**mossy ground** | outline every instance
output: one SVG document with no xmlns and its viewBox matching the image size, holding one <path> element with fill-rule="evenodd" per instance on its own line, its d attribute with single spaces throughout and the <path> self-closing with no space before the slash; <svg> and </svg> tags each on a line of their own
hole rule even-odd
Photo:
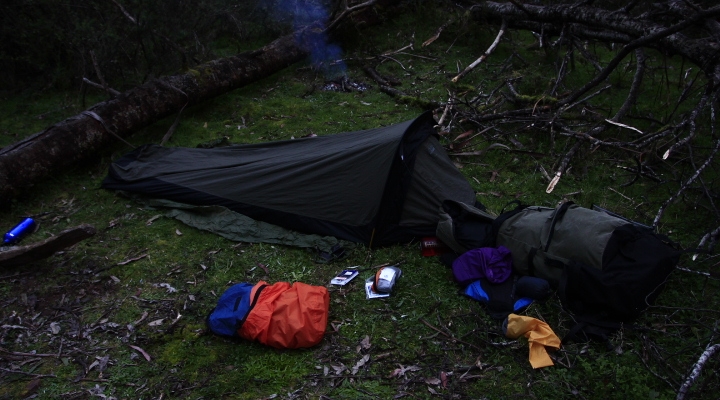
<svg viewBox="0 0 720 400">
<path fill-rule="evenodd" d="M 0 347 L 9 352 L 55 354 L 59 357 L 0 357 L 33 375 L 5 372 L 0 398 L 144 398 L 241 399 L 286 398 L 514 398 L 673 398 L 678 384 L 717 332 L 718 281 L 698 274 L 675 272 L 657 303 L 638 322 L 643 332 L 625 330 L 612 338 L 610 351 L 600 344 L 570 344 L 557 353 L 557 366 L 534 371 L 528 364 L 526 340 L 508 341 L 479 304 L 460 295 L 451 273 L 434 258 L 421 257 L 417 243 L 370 250 L 358 246 L 341 263 L 317 264 L 309 251 L 276 245 L 235 243 L 164 217 L 152 220 L 159 213 L 99 187 L 110 162 L 130 149 L 119 143 L 90 162 L 55 175 L 22 194 L 0 216 L 0 226 L 11 227 L 23 216 L 34 215 L 41 226 L 27 241 L 39 240 L 81 223 L 94 224 L 98 234 L 40 263 L 5 270 L 0 278 L 1 324 L 31 327 L 27 329 L 3 327 Z M 423 110 L 411 104 L 399 104 L 362 74 L 360 61 L 414 42 L 417 56 L 398 54 L 378 65 L 379 72 L 402 81 L 404 92 L 440 103 L 446 100 L 451 77 L 481 54 L 496 35 L 492 29 L 459 20 L 426 49 L 419 45 L 446 21 L 441 13 L 422 10 L 347 38 L 348 76 L 374 86 L 368 91 L 347 93 L 321 90 L 326 77 L 303 64 L 185 111 L 169 146 L 194 146 L 226 137 L 230 143 L 250 143 L 371 128 L 412 119 Z M 550 207 L 567 197 L 584 206 L 596 204 L 646 223 L 654 217 L 659 198 L 666 198 L 672 189 L 648 180 L 620 188 L 627 179 L 620 170 L 595 161 L 619 157 L 609 151 L 600 157 L 585 150 L 552 194 L 544 193 L 547 183 L 539 168 L 549 171 L 569 142 L 516 126 L 514 136 L 526 146 L 526 153 L 493 149 L 479 158 L 457 159 L 481 201 L 496 214 L 511 200 Z M 314 349 L 276 350 L 254 343 L 232 341 L 207 334 L 203 321 L 227 285 L 242 281 L 298 281 L 321 286 L 343 268 L 355 265 L 366 267 L 401 260 L 404 274 L 391 298 L 367 301 L 361 282 L 373 272 L 367 271 L 345 289 L 331 288 L 330 324 L 324 341 Z M 77 93 L 34 92 L 5 95 L 0 102 L 0 146 L 9 144 L 84 109 Z M 491 78 L 514 51 L 519 53 L 510 72 L 524 77 L 518 92 L 530 95 L 541 93 L 551 79 L 543 69 L 551 55 L 531 46 L 531 37 L 515 33 L 506 38 L 484 66 L 462 80 L 471 88 L 489 91 L 498 83 Z M 690 247 L 709 222 L 692 199 L 684 198 L 666 212 L 660 231 Z M 546 320 L 561 337 L 573 324 L 555 298 L 545 304 L 531 306 L 526 314 Z M 608 113 L 623 101 L 632 71 L 621 70 L 611 79 L 616 85 L 599 104 Z M 127 139 L 133 144 L 158 143 L 175 117 L 146 128 Z M 693 393 L 698 398 L 711 398 L 720 385 L 713 371 L 718 361 L 711 361 Z M 578 61 L 573 79 L 581 82 L 593 68 Z M 486 137 L 475 142 L 475 149 L 485 148 L 500 138 Z M 717 269 L 712 260 L 691 267 L 703 271 Z M 353 374 L 351 369 L 368 353 L 371 359 Z M 59 323 L 60 331 L 53 334 L 50 323 Z M 85 98 L 88 106 L 102 97 Z M 150 355 L 147 361 L 133 345 Z M 367 336 L 371 347 L 360 346 Z M 651 100 L 640 105 L 656 108 Z"/>
</svg>

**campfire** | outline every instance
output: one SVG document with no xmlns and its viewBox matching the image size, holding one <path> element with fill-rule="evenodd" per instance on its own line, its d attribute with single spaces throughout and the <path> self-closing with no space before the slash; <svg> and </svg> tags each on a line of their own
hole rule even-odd
<svg viewBox="0 0 720 400">
<path fill-rule="evenodd" d="M 346 76 L 343 76 L 336 79 L 326 81 L 323 86 L 322 90 L 326 91 L 345 92 L 363 92 L 369 89 L 371 87 L 365 83 L 352 80 Z"/>
</svg>

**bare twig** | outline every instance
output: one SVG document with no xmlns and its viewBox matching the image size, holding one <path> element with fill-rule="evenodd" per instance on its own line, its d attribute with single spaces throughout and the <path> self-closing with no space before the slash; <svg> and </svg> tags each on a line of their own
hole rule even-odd
<svg viewBox="0 0 720 400">
<path fill-rule="evenodd" d="M 669 387 L 674 389 L 676 387 L 665 377 L 660 375 L 650 368 L 650 367 L 644 359 L 640 354 L 640 353 L 636 351 L 632 351 L 638 356 L 638 358 L 650 373 L 654 375 L 656 378 L 660 379 L 666 383 Z"/>
<path fill-rule="evenodd" d="M 447 337 L 452 341 L 462 343 L 472 347 L 478 350 L 482 350 L 481 348 L 473 344 L 459 339 L 450 334 L 447 333 L 439 329 L 433 325 L 431 324 L 423 318 L 418 319 L 424 324 L 434 330 L 443 335 Z"/>
<path fill-rule="evenodd" d="M 708 243 L 708 251 L 713 251 L 714 245 L 717 241 L 720 236 L 720 226 L 714 230 L 704 235 L 701 239 L 697 247 L 702 248 Z M 697 254 L 693 255 L 693 260 L 696 260 L 698 256 Z M 709 239 L 709 244 L 708 241 Z"/>
<path fill-rule="evenodd" d="M 696 122 L 697 117 L 699 113 L 704 107 L 708 100 L 711 93 L 712 89 L 711 85 L 708 85 L 705 95 L 701 98 L 697 105 L 693 110 L 690 115 L 690 117 L 686 120 L 686 124 L 690 124 L 688 136 L 677 142 L 666 151 L 663 155 L 663 159 L 667 159 L 670 155 L 674 151 L 681 146 L 685 145 L 692 139 L 693 139 L 697 131 Z"/>
<path fill-rule="evenodd" d="M 557 89 L 560 84 L 564 79 L 567 74 L 568 70 L 568 66 L 567 65 L 569 61 L 572 56 L 572 47 L 570 47 L 563 58 L 561 65 L 559 69 L 558 74 L 552 89 L 550 91 L 550 96 L 555 96 Z"/>
<path fill-rule="evenodd" d="M 187 102 L 180 110 L 177 115 L 175 120 L 166 133 L 163 137 L 160 143 L 160 146 L 164 146 L 174 133 L 175 132 L 180 120 L 181 115 L 183 111 L 188 104 Z"/>
<path fill-rule="evenodd" d="M 709 278 L 709 277 L 713 276 L 709 273 L 700 271 L 696 271 L 689 269 L 677 266 L 676 269 L 682 271 L 696 274 L 704 276 Z"/>
<path fill-rule="evenodd" d="M 558 169 L 555 174 L 553 178 L 546 189 L 546 193 L 551 193 L 559 181 L 563 173 L 565 173 L 570 161 L 579 148 L 582 142 L 579 140 L 577 140 L 573 147 L 566 154 L 563 158 Z"/>
<path fill-rule="evenodd" d="M 11 355 L 21 357 L 42 357 L 58 358 L 60 357 L 56 354 L 29 353 L 19 352 L 14 352 L 6 350 L 7 349 L 0 348 L 0 352 Z"/>
<path fill-rule="evenodd" d="M 500 148 L 508 150 L 510 150 L 511 149 L 507 146 L 499 143 L 493 143 L 486 148 L 478 151 L 468 152 L 455 153 L 451 153 L 448 155 L 455 156 L 480 156 L 487 152 L 489 150 L 496 148 Z"/>
<path fill-rule="evenodd" d="M 517 7 L 524 12 L 529 15 L 531 15 L 530 11 L 521 3 L 516 0 L 509 0 L 513 5 Z"/>
<path fill-rule="evenodd" d="M 137 24 L 137 22 L 135 18 L 127 12 L 125 8 L 119 3 L 115 0 L 111 0 L 121 11 L 125 16 L 127 18 L 134 24 Z"/>
<path fill-rule="evenodd" d="M 85 77 L 83 77 L 83 82 L 93 87 L 104 90 L 109 90 L 112 95 L 117 97 L 120 93 L 120 92 L 116 90 L 111 88 L 107 88 L 103 87 L 103 85 L 97 83 L 90 80 Z"/>
<path fill-rule="evenodd" d="M 0 368 L 0 371 L 2 371 L 10 373 L 20 374 L 34 377 L 35 378 L 54 378 L 58 377 L 56 375 L 48 374 L 49 375 L 43 374 L 35 374 L 22 371 L 18 370 L 12 370 L 4 368 Z"/>
<path fill-rule="evenodd" d="M 438 126 L 442 127 L 443 124 L 448 113 L 452 108 L 453 104 L 453 95 L 454 94 L 449 91 L 448 90 L 449 97 L 447 103 L 445 107 L 442 115 L 438 121 L 437 124 Z"/>
<path fill-rule="evenodd" d="M 101 124 L 106 131 L 133 149 L 137 148 L 112 130 L 98 114 L 93 111 L 84 111 L 80 114 L 89 117 L 95 120 Z"/>
<path fill-rule="evenodd" d="M 115 97 L 119 92 L 115 90 L 111 89 L 105 80 L 100 70 L 98 62 L 94 52 L 92 49 L 89 53 L 97 76 L 103 88 L 111 98 Z"/>
<path fill-rule="evenodd" d="M 706 18 L 720 13 L 720 5 L 698 13 L 676 24 L 669 27 L 634 40 L 623 47 L 620 51 L 597 76 L 570 96 L 561 102 L 562 105 L 568 104 L 574 102 L 581 96 L 593 87 L 608 78 L 611 73 L 630 52 L 641 47 L 659 40 L 681 31 Z"/>
<path fill-rule="evenodd" d="M 435 34 L 424 42 L 422 43 L 422 47 L 425 47 L 429 45 L 439 38 L 440 35 L 447 26 L 454 22 L 454 19 L 450 19 L 450 20 L 438 28 L 438 29 Z"/>
<path fill-rule="evenodd" d="M 70 247 L 81 241 L 93 236 L 96 232 L 95 228 L 88 224 L 83 224 L 63 231 L 57 235 L 31 244 L 20 246 L 15 246 L 9 250 L 0 252 L 0 267 L 6 267 L 23 265 L 44 259 L 63 249 Z"/>
<path fill-rule="evenodd" d="M 704 366 L 707 362 L 714 354 L 720 350 L 720 344 L 711 345 L 713 346 L 708 345 L 694 366 L 692 370 L 683 384 L 678 391 L 677 400 L 683 400 L 687 394 L 690 388 L 698 378 Z"/>
<path fill-rule="evenodd" d="M 656 227 L 663 215 L 667 206 L 677 199 L 694 181 L 698 178 L 705 168 L 709 166 L 712 162 L 715 156 L 720 148 L 720 139 L 715 141 L 715 145 L 712 152 L 708 157 L 704 164 L 681 186 L 677 193 L 666 200 L 660 208 L 653 222 L 652 226 Z"/>
<path fill-rule="evenodd" d="M 577 44 L 577 41 L 573 41 L 573 44 L 575 48 L 579 50 L 582 55 L 589 61 L 598 72 L 602 72 L 602 67 L 594 57 L 590 54 L 588 52 L 582 45 Z"/>
<path fill-rule="evenodd" d="M 487 58 L 494 50 L 498 44 L 505 31 L 507 26 L 507 22 L 503 18 L 502 24 L 498 33 L 498 34 L 493 42 L 483 55 L 482 55 L 475 61 L 467 67 L 465 69 L 452 79 L 452 82 L 457 82 L 457 81 L 475 68 Z"/>
<path fill-rule="evenodd" d="M 600 89 L 595 92 L 572 104 L 564 106 L 564 111 L 570 110 L 571 109 L 575 107 L 576 105 L 584 103 L 593 98 L 599 95 L 613 86 L 611 85 L 606 85 Z"/>
<path fill-rule="evenodd" d="M 375 68 L 369 66 L 365 66 L 364 70 L 367 74 L 369 76 L 374 80 L 380 85 L 385 86 L 391 86 L 391 83 L 389 81 L 379 74 Z"/>
<path fill-rule="evenodd" d="M 640 48 L 635 50 L 636 60 L 636 72 L 627 98 L 622 106 L 611 120 L 614 122 L 620 121 L 636 102 L 640 91 L 645 71 L 645 62 L 646 58 L 642 48 Z"/>
<path fill-rule="evenodd" d="M 327 32 L 331 31 L 337 27 L 347 16 L 355 12 L 371 6 L 375 4 L 377 0 L 372 0 L 350 7 L 347 4 L 347 0 L 344 3 L 345 8 L 327 27 L 324 31 Z"/>
</svg>

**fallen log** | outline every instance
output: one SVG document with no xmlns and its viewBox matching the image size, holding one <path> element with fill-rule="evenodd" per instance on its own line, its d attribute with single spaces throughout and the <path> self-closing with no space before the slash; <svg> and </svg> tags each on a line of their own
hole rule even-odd
<svg viewBox="0 0 720 400">
<path fill-rule="evenodd" d="M 21 141 L 0 149 L 0 205 L 5 205 L 20 192 L 54 173 L 60 172 L 82 161 L 89 159 L 100 151 L 119 141 L 134 147 L 124 139 L 136 131 L 192 105 L 198 104 L 219 95 L 244 86 L 269 76 L 307 57 L 313 47 L 342 22 L 349 19 L 356 27 L 371 25 L 376 14 L 372 6 L 384 7 L 386 11 L 396 4 L 391 0 L 369 0 L 349 7 L 346 2 L 326 28 L 309 25 L 305 28 L 280 38 L 257 50 L 205 63 L 191 69 L 183 74 L 155 79 L 118 95 L 112 99 L 95 105 L 78 115 L 67 119 Z"/>
<path fill-rule="evenodd" d="M 12 247 L 8 250 L 4 251 L 0 251 L 0 268 L 24 265 L 44 259 L 63 249 L 67 248 L 81 241 L 94 235 L 96 231 L 92 225 L 87 224 L 83 224 L 63 231 L 57 235 L 33 244 Z"/>
<path fill-rule="evenodd" d="M 297 33 L 282 37 L 257 50 L 205 63 L 194 68 L 183 74 L 155 79 L 123 93 L 112 99 L 95 105 L 78 115 L 71 117 L 27 138 L 0 150 L 0 204 L 6 204 L 21 191 L 42 179 L 84 160 L 120 141 L 134 132 L 174 113 L 186 106 L 191 106 L 261 79 L 305 58 L 309 54 L 304 44 L 305 34 Z"/>
</svg>

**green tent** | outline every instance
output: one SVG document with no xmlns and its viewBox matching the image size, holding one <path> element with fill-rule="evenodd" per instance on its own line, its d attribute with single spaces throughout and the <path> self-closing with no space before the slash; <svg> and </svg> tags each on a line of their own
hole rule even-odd
<svg viewBox="0 0 720 400">
<path fill-rule="evenodd" d="M 142 146 L 114 162 L 102 187 L 193 205 L 222 206 L 256 220 L 270 223 L 299 232 L 332 236 L 342 239 L 377 246 L 409 242 L 415 238 L 435 235 L 441 203 L 448 199 L 475 205 L 475 193 L 467 181 L 454 165 L 438 141 L 432 115 L 428 112 L 413 120 L 385 127 L 318 137 L 208 149 L 190 148 L 167 148 L 155 145 Z"/>
</svg>

